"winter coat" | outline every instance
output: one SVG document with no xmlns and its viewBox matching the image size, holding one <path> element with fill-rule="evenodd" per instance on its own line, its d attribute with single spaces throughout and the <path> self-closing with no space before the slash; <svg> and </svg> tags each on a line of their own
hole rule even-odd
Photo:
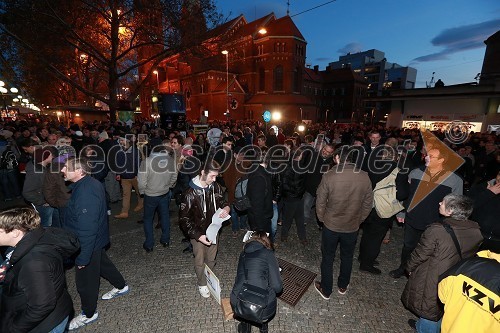
<svg viewBox="0 0 500 333">
<path fill-rule="evenodd" d="M 264 320 L 272 318 L 276 311 L 277 303 L 276 294 L 281 293 L 283 286 L 278 263 L 273 251 L 267 248 L 258 241 L 251 241 L 246 244 L 242 253 L 240 254 L 235 282 L 230 297 L 230 302 L 233 310 L 237 302 L 237 296 L 245 282 L 252 285 L 265 289 L 269 291 L 268 305 L 265 309 L 263 316 Z M 247 272 L 248 279 L 245 278 L 245 268 Z"/>
<path fill-rule="evenodd" d="M 328 172 L 324 174 L 317 191 L 316 204 L 316 212 L 319 220 L 330 230 L 337 232 L 349 233 L 358 231 L 360 225 L 368 216 L 372 209 L 373 203 L 373 195 L 371 183 L 367 173 L 356 168 L 351 164 L 345 164 L 343 168 L 338 168 L 334 167 Z"/>
<path fill-rule="evenodd" d="M 70 187 L 72 194 L 65 211 L 64 228 L 74 233 L 80 242 L 81 250 L 75 261 L 76 266 L 85 266 L 89 264 L 93 252 L 102 249 L 108 245 L 110 241 L 109 234 L 109 228 L 106 201 L 104 185 L 97 180 L 87 175 L 75 183 L 71 184 Z"/>
<path fill-rule="evenodd" d="M 139 169 L 140 159 L 140 155 L 137 147 L 134 145 L 129 147 L 126 151 L 120 150 L 116 155 L 117 166 L 119 171 L 118 173 L 122 179 L 134 179 L 137 175 Z"/>
<path fill-rule="evenodd" d="M 34 204 L 38 206 L 46 204 L 46 201 L 42 191 L 44 176 L 44 172 L 45 168 L 40 164 L 34 164 L 33 160 L 30 160 L 26 165 L 25 172 L 26 170 L 26 175 L 23 187 L 22 194 L 24 198 L 29 202 Z"/>
<path fill-rule="evenodd" d="M 292 160 L 283 173 L 282 180 L 282 198 L 289 199 L 302 199 L 303 196 L 306 190 L 305 185 L 305 170 L 301 170 L 300 162 Z"/>
<path fill-rule="evenodd" d="M 214 182 L 210 185 L 206 187 L 202 187 L 199 180 L 200 176 L 198 176 L 189 181 L 189 188 L 183 193 L 179 214 L 179 223 L 182 230 L 192 239 L 198 240 L 203 235 L 205 235 L 208 227 L 212 222 L 212 217 L 219 208 L 223 208 L 227 206 L 227 202 L 224 198 L 224 194 L 221 187 L 218 183 Z"/>
<path fill-rule="evenodd" d="M 445 273 L 441 278 L 438 289 L 439 297 L 445 305 L 445 311 L 441 327 L 441 333 L 483 333 L 500 332 L 500 318 L 498 309 L 500 302 L 500 254 L 488 251 L 481 251 L 474 257 L 460 262 Z"/>
<path fill-rule="evenodd" d="M 144 194 L 151 197 L 161 196 L 167 193 L 175 186 L 178 174 L 175 163 L 175 159 L 167 153 L 152 153 L 146 160 L 142 161 L 138 175 L 138 186 L 140 194 Z"/>
<path fill-rule="evenodd" d="M 329 170 L 333 163 L 333 158 L 331 157 L 323 158 L 319 152 L 315 152 L 311 154 L 311 158 L 308 162 L 308 171 L 305 175 L 305 188 L 307 192 L 313 196 L 316 196 L 316 192 L 319 185 L 321 181 L 323 174 Z"/>
<path fill-rule="evenodd" d="M 72 312 L 73 306 L 71 297 L 67 292 L 63 260 L 74 254 L 79 249 L 79 242 L 73 234 L 58 228 L 45 228 L 40 227 L 25 234 L 15 248 L 10 260 L 11 267 L 6 274 L 3 286 L 1 301 L 1 320 L 0 331 L 7 333 L 29 332 L 46 333 L 55 327 Z"/>
<path fill-rule="evenodd" d="M 70 199 L 71 194 L 69 193 L 69 189 L 65 184 L 64 176 L 61 172 L 62 168 L 64 167 L 64 163 L 56 163 L 54 162 L 47 166 L 44 173 L 43 190 L 43 194 L 45 198 L 47 203 L 51 206 L 57 208 L 65 207 Z"/>
<path fill-rule="evenodd" d="M 411 274 L 401 297 L 403 303 L 407 308 L 418 316 L 434 321 L 438 321 L 443 315 L 443 305 L 439 302 L 437 293 L 439 276 L 444 273 L 455 264 L 461 260 L 452 238 L 440 222 L 430 224 L 422 235 L 418 244 L 407 263 L 406 270 Z M 463 258 L 469 258 L 475 254 L 483 238 L 477 223 L 469 220 L 457 220 L 450 218 L 445 218 L 443 222 L 449 224 L 453 230 L 458 240 Z"/>
<path fill-rule="evenodd" d="M 473 187 L 468 194 L 474 201 L 474 209 L 470 219 L 479 223 L 483 236 L 487 239 L 491 239 L 496 242 L 500 242 L 500 225 L 499 221 L 500 215 L 500 194 L 495 194 L 491 191 L 487 189 L 487 183 L 482 183 Z"/>
<path fill-rule="evenodd" d="M 252 230 L 262 230 L 267 232 L 271 232 L 271 220 L 273 216 L 273 196 L 271 175 L 260 164 L 257 169 L 249 175 L 247 189 L 247 195 L 250 200 L 251 207 L 248 211 L 248 221 L 249 225 Z"/>
</svg>

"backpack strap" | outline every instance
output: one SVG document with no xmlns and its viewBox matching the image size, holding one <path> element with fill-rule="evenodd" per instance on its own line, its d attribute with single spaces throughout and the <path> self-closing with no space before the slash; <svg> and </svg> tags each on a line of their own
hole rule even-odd
<svg viewBox="0 0 500 333">
<path fill-rule="evenodd" d="M 443 221 L 439 222 L 442 224 L 445 229 L 450 235 L 453 241 L 461 260 L 463 259 L 462 256 L 461 249 L 458 240 L 454 231 L 452 227 L 447 223 Z"/>
</svg>

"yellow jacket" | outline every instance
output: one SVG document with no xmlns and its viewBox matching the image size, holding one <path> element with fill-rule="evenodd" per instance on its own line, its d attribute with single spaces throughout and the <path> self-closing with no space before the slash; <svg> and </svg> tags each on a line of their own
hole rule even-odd
<svg viewBox="0 0 500 333">
<path fill-rule="evenodd" d="M 441 278 L 438 288 L 438 294 L 440 299 L 445 305 L 441 329 L 441 333 L 500 333 L 500 255 L 489 251 L 480 251 L 476 257 L 463 261 L 446 272 Z"/>
</svg>

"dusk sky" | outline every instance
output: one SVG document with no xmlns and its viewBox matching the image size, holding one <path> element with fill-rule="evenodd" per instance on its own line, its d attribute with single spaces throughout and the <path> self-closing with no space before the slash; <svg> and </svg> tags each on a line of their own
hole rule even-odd
<svg viewBox="0 0 500 333">
<path fill-rule="evenodd" d="M 296 16 L 292 18 L 308 43 L 306 64 L 318 65 L 323 71 L 329 62 L 337 61 L 340 55 L 375 49 L 385 52 L 386 60 L 405 66 L 417 68 L 417 88 L 424 87 L 435 71 L 435 80 L 440 79 L 447 85 L 469 82 L 473 82 L 475 77 L 481 70 L 485 49 L 484 40 L 500 29 L 500 0 L 377 0 L 337 0 L 326 5 Z M 215 0 L 219 9 L 229 20 L 243 13 L 248 23 L 273 11 L 278 19 L 286 14 L 287 0 Z M 328 0 L 290 0 L 290 16 L 328 2 Z"/>
</svg>

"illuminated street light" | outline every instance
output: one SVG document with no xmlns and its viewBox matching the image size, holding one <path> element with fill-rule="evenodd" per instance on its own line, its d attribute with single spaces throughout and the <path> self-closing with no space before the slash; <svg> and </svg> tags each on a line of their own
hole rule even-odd
<svg viewBox="0 0 500 333">
<path fill-rule="evenodd" d="M 272 114 L 272 118 L 274 121 L 278 121 L 281 120 L 282 116 L 281 112 L 277 111 L 274 111 Z"/>
<path fill-rule="evenodd" d="M 300 132 L 304 132 L 306 128 L 305 129 L 305 125 L 301 124 L 302 125 L 298 125 L 297 130 Z"/>
<path fill-rule="evenodd" d="M 263 35 L 267 34 L 267 30 L 265 28 L 261 28 L 258 32 L 259 32 L 259 34 Z"/>
<path fill-rule="evenodd" d="M 228 57 L 229 53 L 227 50 L 223 50 L 221 53 L 226 56 L 226 104 L 227 110 L 225 115 L 229 117 L 229 91 L 228 93 L 229 88 L 228 69 Z"/>
<path fill-rule="evenodd" d="M 23 103 L 28 104 L 29 102 L 29 100 L 25 98 L 23 98 L 22 101 Z"/>
<path fill-rule="evenodd" d="M 18 89 L 14 87 L 12 87 L 11 89 L 10 87 L 10 92 L 14 94 L 18 93 Z"/>
<path fill-rule="evenodd" d="M 5 87 L 1 86 L 0 89 L 0 93 L 4 94 L 8 93 L 8 91 Z"/>
<path fill-rule="evenodd" d="M 0 87 L 1 87 L 5 86 L 5 82 L 0 80 Z"/>
<path fill-rule="evenodd" d="M 159 72 L 156 70 L 155 69 L 152 73 L 156 75 L 157 86 L 157 90 L 159 93 Z"/>
</svg>

